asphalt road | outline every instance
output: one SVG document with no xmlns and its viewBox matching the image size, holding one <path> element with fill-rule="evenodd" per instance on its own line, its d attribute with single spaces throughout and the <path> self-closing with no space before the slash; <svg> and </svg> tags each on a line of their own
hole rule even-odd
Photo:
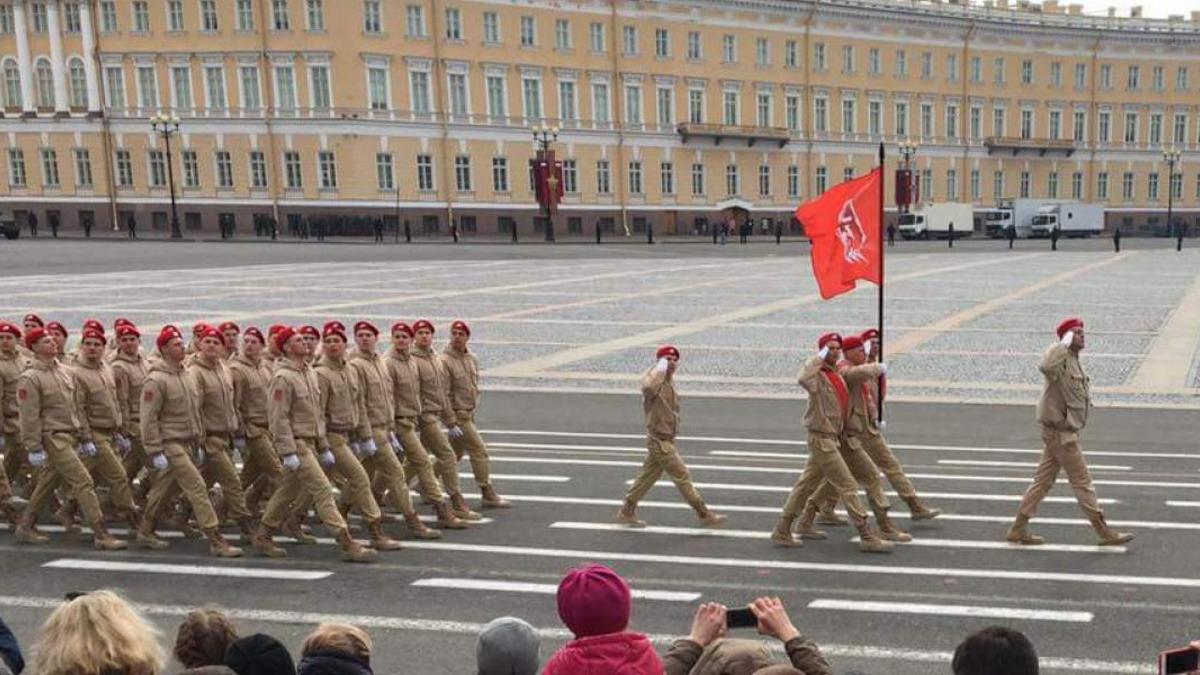
<svg viewBox="0 0 1200 675">
<path fill-rule="evenodd" d="M 1014 626 L 1031 636 L 1049 672 L 1153 673 L 1156 653 L 1196 638 L 1195 610 L 1200 594 L 1195 552 L 1200 544 L 1200 449 L 1194 436 L 1200 417 L 1190 410 L 1099 410 L 1084 437 L 1098 490 L 1114 525 L 1136 531 L 1138 538 L 1125 549 L 1100 551 L 1064 483 L 1054 490 L 1033 527 L 1054 546 L 1020 550 L 999 543 L 1039 455 L 1032 409 L 1012 406 L 898 404 L 888 407 L 889 437 L 916 484 L 947 516 L 911 527 L 916 540 L 885 557 L 860 554 L 846 528 L 830 528 L 831 539 L 791 551 L 771 547 L 766 537 L 803 462 L 802 402 L 685 397 L 681 448 L 707 501 L 732 519 L 720 532 L 701 534 L 672 486 L 656 487 L 640 511 L 653 527 L 643 532 L 610 528 L 613 514 L 642 457 L 640 402 L 635 396 L 492 392 L 484 400 L 479 421 L 492 447 L 497 486 L 516 503 L 512 511 L 488 511 L 489 522 L 434 543 L 414 543 L 372 567 L 341 564 L 333 545 L 290 546 L 288 559 L 220 561 L 208 558 L 198 542 L 177 541 L 169 552 L 98 554 L 84 542 L 55 534 L 51 545 L 32 549 L 0 534 L 0 612 L 26 644 L 64 591 L 110 586 L 145 604 L 170 639 L 188 606 L 213 604 L 233 611 L 243 631 L 270 631 L 295 649 L 314 622 L 341 618 L 367 626 L 376 640 L 376 673 L 472 673 L 474 630 L 493 617 L 516 614 L 545 629 L 544 658 L 563 642 L 552 590 L 566 568 L 589 559 L 612 564 L 640 591 L 657 592 L 635 601 L 633 628 L 661 638 L 687 633 L 694 605 L 702 599 L 737 605 L 765 593 L 782 596 L 798 627 L 825 648 L 838 672 L 912 675 L 949 672 L 948 655 L 967 632 L 996 622 Z M 73 561 L 134 563 L 126 570 L 90 570 Z M 247 578 L 263 572 L 280 576 L 327 575 L 320 579 Z M 143 563 L 216 568 L 145 568 Z M 904 506 L 897 505 L 900 524 L 910 526 Z"/>
</svg>

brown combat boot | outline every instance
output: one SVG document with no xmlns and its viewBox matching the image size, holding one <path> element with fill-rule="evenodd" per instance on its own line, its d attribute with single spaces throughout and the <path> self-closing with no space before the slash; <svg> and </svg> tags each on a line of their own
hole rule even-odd
<svg viewBox="0 0 1200 675">
<path fill-rule="evenodd" d="M 814 521 L 818 513 L 818 508 L 810 502 L 806 506 L 797 524 L 793 530 L 793 533 L 802 539 L 819 540 L 827 539 L 827 533 L 815 526 Z"/>
<path fill-rule="evenodd" d="M 12 502 L 12 497 L 10 495 L 0 500 L 0 515 L 5 521 L 9 523 L 11 528 L 15 529 L 20 520 L 21 512 Z"/>
<path fill-rule="evenodd" d="M 404 520 L 409 531 L 416 539 L 427 540 L 437 540 L 442 538 L 442 534 L 440 530 L 430 528 L 426 526 L 414 510 L 404 514 Z"/>
<path fill-rule="evenodd" d="M 836 502 L 828 502 L 821 505 L 816 520 L 816 524 L 831 526 L 846 526 L 849 522 L 847 519 L 837 514 L 835 510 Z"/>
<path fill-rule="evenodd" d="M 66 534 L 75 535 L 82 533 L 81 525 L 76 521 L 74 511 L 70 501 L 59 507 L 53 514 L 56 521 L 63 527 Z"/>
<path fill-rule="evenodd" d="M 477 521 L 482 519 L 481 514 L 472 511 L 461 493 L 458 493 L 450 495 L 451 506 L 455 516 L 462 520 L 471 521 Z"/>
<path fill-rule="evenodd" d="M 92 528 L 94 533 L 93 542 L 95 549 L 102 551 L 112 551 L 125 550 L 127 547 L 127 543 L 112 536 L 107 530 L 106 526 L 102 522 L 94 524 Z"/>
<path fill-rule="evenodd" d="M 873 531 L 871 529 L 865 517 L 860 519 L 856 517 L 854 524 L 860 535 L 859 548 L 861 552 L 874 553 L 891 553 L 894 548 L 894 544 L 890 541 L 885 540 Z"/>
<path fill-rule="evenodd" d="M 284 534 L 292 538 L 296 543 L 304 545 L 311 545 L 317 543 L 317 539 L 305 531 L 300 521 L 300 517 L 298 514 L 290 517 L 284 522 L 281 529 Z"/>
<path fill-rule="evenodd" d="M 490 509 L 496 508 L 501 509 L 511 508 L 512 504 L 500 496 L 492 485 L 480 486 L 482 507 Z"/>
<path fill-rule="evenodd" d="M 448 504 L 444 500 L 433 504 L 437 518 L 438 528 L 455 530 L 468 529 L 469 523 L 457 517 L 451 510 Z"/>
<path fill-rule="evenodd" d="M 638 518 L 636 514 L 636 505 L 626 501 L 622 507 L 618 512 L 616 516 L 616 521 L 621 524 L 625 525 L 632 528 L 644 528 L 647 526 L 646 522 Z"/>
<path fill-rule="evenodd" d="M 912 536 L 895 525 L 889 516 L 886 509 L 881 509 L 874 512 L 879 526 L 880 536 L 887 541 L 905 543 L 912 541 Z"/>
<path fill-rule="evenodd" d="M 706 506 L 702 505 L 696 511 L 698 519 L 703 527 L 716 527 L 721 525 L 728 520 L 728 516 L 710 511 Z"/>
<path fill-rule="evenodd" d="M 149 520 L 143 519 L 142 523 L 135 531 L 133 546 L 136 548 L 148 550 L 164 550 L 169 548 L 169 544 L 157 536 L 154 530 L 153 524 Z"/>
<path fill-rule="evenodd" d="M 342 517 L 343 521 L 347 523 L 347 530 L 353 535 L 361 532 L 362 528 L 356 525 L 351 524 L 350 515 L 351 506 L 349 504 L 342 502 L 344 503 L 338 503 L 337 507 L 339 512 Z"/>
<path fill-rule="evenodd" d="M 14 532 L 18 542 L 26 544 L 41 545 L 50 542 L 49 538 L 38 531 L 36 527 L 36 515 L 28 507 L 25 512 L 20 516 L 18 524 Z"/>
<path fill-rule="evenodd" d="M 776 526 L 771 535 L 771 541 L 777 546 L 789 548 L 799 548 L 803 546 L 802 540 L 793 538 L 792 533 L 792 527 L 795 520 L 795 516 L 782 515 L 779 519 Z"/>
<path fill-rule="evenodd" d="M 1006 540 L 1011 543 L 1028 546 L 1040 545 L 1045 543 L 1045 539 L 1029 532 L 1027 526 L 1030 520 L 1028 516 L 1018 513 L 1012 525 L 1008 530 L 1006 536 Z"/>
<path fill-rule="evenodd" d="M 941 515 L 942 511 L 939 509 L 927 507 L 916 495 L 903 498 L 903 501 L 909 506 L 911 514 L 911 518 L 914 522 L 917 521 L 934 519 Z"/>
<path fill-rule="evenodd" d="M 210 554 L 216 557 L 227 558 L 239 558 L 243 556 L 243 550 L 228 543 L 216 527 L 203 531 L 210 544 Z"/>
<path fill-rule="evenodd" d="M 1132 533 L 1120 532 L 1110 527 L 1107 523 L 1104 515 L 1101 513 L 1089 517 L 1093 527 L 1097 533 L 1100 539 L 1099 546 L 1111 546 L 1122 545 L 1132 541 L 1136 536 Z"/>
<path fill-rule="evenodd" d="M 400 550 L 402 547 L 401 542 L 390 538 L 383 530 L 383 518 L 368 522 L 367 529 L 370 536 L 370 543 L 373 548 L 378 551 L 389 551 Z"/>
<path fill-rule="evenodd" d="M 238 519 L 238 525 L 241 539 L 244 545 L 252 543 L 253 538 L 258 528 L 256 521 L 252 516 L 245 516 Z"/>
<path fill-rule="evenodd" d="M 273 539 L 271 529 L 264 524 L 259 526 L 252 538 L 251 543 L 254 549 L 261 555 L 268 558 L 283 558 L 287 556 L 286 551 L 276 545 Z"/>
<path fill-rule="evenodd" d="M 372 563 L 377 561 L 377 554 L 373 551 L 364 547 L 352 538 L 348 531 L 341 529 L 337 531 L 336 539 L 343 551 L 343 559 L 345 562 L 362 563 Z"/>
</svg>

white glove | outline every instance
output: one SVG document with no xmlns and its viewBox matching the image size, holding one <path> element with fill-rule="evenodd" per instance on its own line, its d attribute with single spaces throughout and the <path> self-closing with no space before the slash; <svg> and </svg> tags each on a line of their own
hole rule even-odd
<svg viewBox="0 0 1200 675">
<path fill-rule="evenodd" d="M 395 452 L 399 453 L 403 452 L 403 446 L 401 442 L 394 432 L 389 434 L 389 441 L 392 447 Z"/>
<path fill-rule="evenodd" d="M 873 348 L 873 341 L 869 340 L 864 342 L 864 351 L 867 356 L 870 356 Z"/>
<path fill-rule="evenodd" d="M 196 446 L 194 455 L 197 466 L 202 466 L 205 461 L 207 456 L 203 447 Z"/>
<path fill-rule="evenodd" d="M 244 450 L 247 446 L 247 442 L 246 438 L 242 436 L 238 436 L 233 439 L 233 444 L 236 449 L 240 450 Z"/>
<path fill-rule="evenodd" d="M 290 471 L 296 471 L 300 466 L 300 462 L 298 458 L 295 454 L 290 454 L 282 458 L 281 462 L 283 467 Z"/>
<path fill-rule="evenodd" d="M 1072 344 L 1074 339 L 1075 334 L 1073 330 L 1068 330 L 1064 334 L 1060 340 L 1060 344 L 1065 347 L 1069 348 Z"/>
<path fill-rule="evenodd" d="M 825 346 L 820 348 L 818 355 L 823 361 L 827 358 L 829 351 L 829 346 Z"/>
<path fill-rule="evenodd" d="M 150 458 L 150 462 L 154 469 L 158 471 L 164 471 L 168 469 L 170 463 L 162 452 L 153 454 Z"/>
<path fill-rule="evenodd" d="M 236 464 L 240 464 L 244 463 L 244 457 L 239 449 L 235 447 L 231 454 L 231 458 L 232 462 Z"/>
<path fill-rule="evenodd" d="M 460 426 L 454 425 L 448 429 L 448 433 L 451 439 L 460 439 L 465 435 L 463 431 Z"/>
<path fill-rule="evenodd" d="M 886 363 L 880 362 L 878 365 L 880 369 L 880 374 L 882 375 L 886 375 L 888 369 Z"/>
<path fill-rule="evenodd" d="M 41 447 L 27 454 L 27 458 L 30 464 L 34 467 L 41 467 L 46 463 L 47 455 Z"/>
<path fill-rule="evenodd" d="M 885 430 L 887 426 L 887 421 L 885 420 L 879 420 L 878 422 L 878 426 L 881 430 Z"/>
<path fill-rule="evenodd" d="M 665 373 L 668 371 L 670 362 L 666 357 L 663 357 L 658 360 L 656 367 L 657 371 L 661 373 Z"/>
<path fill-rule="evenodd" d="M 123 454 L 127 454 L 132 449 L 133 445 L 131 440 L 125 436 L 118 433 L 115 437 L 115 441 L 118 448 Z"/>
<path fill-rule="evenodd" d="M 331 450 L 325 449 L 319 456 L 320 461 L 324 467 L 331 467 L 335 465 L 336 459 Z"/>
<path fill-rule="evenodd" d="M 88 441 L 81 444 L 77 450 L 80 455 L 88 457 L 94 457 L 97 455 L 98 451 L 94 443 L 90 441 Z"/>
<path fill-rule="evenodd" d="M 361 455 L 369 457 L 375 455 L 378 451 L 378 446 L 373 438 L 369 438 L 359 443 L 360 456 Z"/>
</svg>

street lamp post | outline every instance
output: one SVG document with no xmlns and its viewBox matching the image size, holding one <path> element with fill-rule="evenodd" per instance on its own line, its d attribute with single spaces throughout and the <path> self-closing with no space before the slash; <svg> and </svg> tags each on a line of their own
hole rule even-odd
<svg viewBox="0 0 1200 675">
<path fill-rule="evenodd" d="M 552 127 L 542 124 L 531 129 L 537 147 L 535 163 L 541 170 L 535 170 L 535 176 L 540 177 L 544 176 L 544 189 L 535 189 L 541 209 L 546 221 L 545 241 L 554 243 L 555 239 L 553 220 L 553 209 L 557 200 L 559 181 L 554 154 L 549 145 L 556 140 L 559 133 L 558 127 Z"/>
<path fill-rule="evenodd" d="M 912 170 L 912 159 L 915 155 L 918 149 L 918 144 L 910 140 L 900 143 L 898 150 L 904 162 L 904 170 L 908 179 L 907 192 L 903 201 L 903 212 L 908 212 L 911 208 L 913 197 L 914 187 L 918 185 Z"/>
<path fill-rule="evenodd" d="M 171 205 L 171 239 L 182 239 L 182 234 L 178 218 L 173 171 L 173 165 L 171 147 L 171 136 L 178 133 L 180 129 L 180 121 L 177 116 L 169 115 L 156 115 L 150 119 L 154 131 L 163 137 L 165 144 L 166 159 Z"/>
<path fill-rule="evenodd" d="M 1174 167 L 1181 157 L 1181 152 L 1172 146 L 1163 151 L 1163 158 L 1168 166 L 1168 196 L 1167 223 L 1168 233 L 1176 235 L 1177 243 L 1177 251 L 1180 251 L 1182 247 L 1182 231 L 1176 231 L 1172 229 L 1173 225 L 1172 219 L 1173 215 L 1174 177 Z"/>
</svg>

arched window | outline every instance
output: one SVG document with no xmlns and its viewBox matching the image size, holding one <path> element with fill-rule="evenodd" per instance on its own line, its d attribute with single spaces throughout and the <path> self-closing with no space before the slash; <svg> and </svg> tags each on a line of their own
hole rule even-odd
<svg viewBox="0 0 1200 675">
<path fill-rule="evenodd" d="M 37 61 L 35 68 L 35 79 L 37 87 L 38 101 L 39 106 L 44 107 L 51 108 L 55 107 L 54 81 L 53 71 L 48 60 L 41 59 Z"/>
<path fill-rule="evenodd" d="M 83 108 L 87 108 L 89 103 L 85 70 L 83 60 L 77 57 L 71 59 L 69 63 L 70 103 L 71 107 Z"/>
<path fill-rule="evenodd" d="M 12 59 L 7 59 L 3 65 L 4 95 L 4 105 L 7 107 L 19 108 L 23 106 L 20 72 L 17 62 Z"/>
</svg>

